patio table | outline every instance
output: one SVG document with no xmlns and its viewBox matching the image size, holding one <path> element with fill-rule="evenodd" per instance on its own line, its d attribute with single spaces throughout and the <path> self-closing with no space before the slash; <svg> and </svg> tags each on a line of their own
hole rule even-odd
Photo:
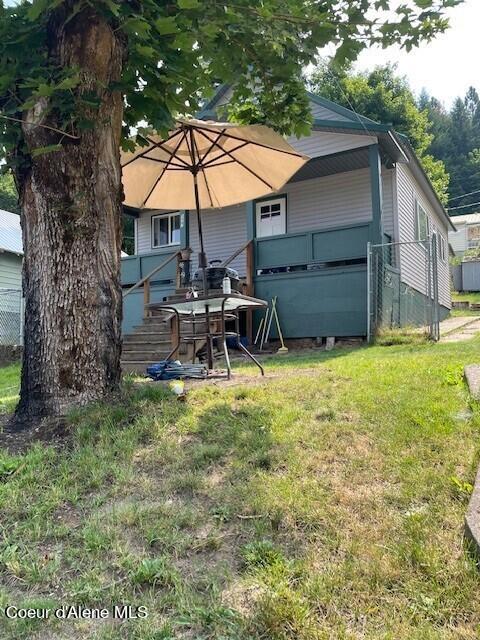
<svg viewBox="0 0 480 640">
<path fill-rule="evenodd" d="M 263 376 L 265 371 L 259 362 L 241 342 L 239 326 L 239 311 L 264 308 L 269 305 L 266 301 L 237 293 L 233 292 L 229 294 L 219 293 L 206 295 L 175 302 L 168 302 L 150 303 L 146 309 L 158 311 L 167 311 L 174 314 L 176 325 L 176 342 L 166 359 L 170 359 L 179 348 L 182 342 L 194 342 L 200 339 L 206 339 L 208 366 L 209 370 L 213 369 L 213 338 L 221 338 L 227 367 L 227 377 L 231 378 L 231 367 L 227 344 L 227 337 L 234 337 L 240 350 L 259 367 Z M 196 324 L 203 321 L 206 326 L 206 330 L 198 334 L 182 336 L 181 327 L 181 320 L 192 319 L 194 329 Z M 220 330 L 212 329 L 211 322 L 216 316 L 220 321 Z M 234 320 L 235 330 L 226 330 L 226 324 L 227 320 Z"/>
</svg>

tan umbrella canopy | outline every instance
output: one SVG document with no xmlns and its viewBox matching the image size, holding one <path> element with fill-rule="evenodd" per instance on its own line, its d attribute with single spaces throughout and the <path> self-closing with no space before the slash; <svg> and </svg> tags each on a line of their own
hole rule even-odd
<svg viewBox="0 0 480 640">
<path fill-rule="evenodd" d="M 235 124 L 183 119 L 177 121 L 175 129 L 164 139 L 156 136 L 146 137 L 150 145 L 138 148 L 133 152 L 121 154 L 125 205 L 137 208 L 160 209 L 197 209 L 201 253 L 199 257 L 199 267 L 206 267 L 200 213 L 201 209 L 224 207 L 260 197 L 278 190 L 304 165 L 308 157 L 298 153 L 278 134 L 266 126 L 256 125 L 243 126 Z"/>
</svg>

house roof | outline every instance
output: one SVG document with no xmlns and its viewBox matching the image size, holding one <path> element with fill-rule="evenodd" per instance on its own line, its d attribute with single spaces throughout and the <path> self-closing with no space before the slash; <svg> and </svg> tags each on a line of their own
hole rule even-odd
<svg viewBox="0 0 480 640">
<path fill-rule="evenodd" d="M 0 209 L 0 251 L 13 253 L 19 255 L 23 255 L 22 234 L 20 224 L 20 217 L 18 214 L 3 210 Z"/>
<path fill-rule="evenodd" d="M 480 224 L 480 213 L 472 213 L 468 214 L 453 216 L 451 217 L 452 221 L 455 225 L 462 224 Z"/>
<path fill-rule="evenodd" d="M 312 102 L 321 106 L 339 116 L 339 120 L 331 119 L 313 119 L 313 130 L 343 133 L 350 133 L 370 135 L 375 135 L 378 139 L 382 150 L 395 162 L 403 162 L 409 164 L 413 174 L 425 191 L 431 195 L 433 205 L 437 213 L 447 224 L 452 230 L 456 230 L 451 218 L 447 213 L 417 156 L 407 136 L 400 134 L 389 124 L 379 123 L 320 96 L 307 92 L 308 97 Z M 205 104 L 203 110 L 196 116 L 200 118 L 215 118 L 215 106 L 228 90 L 231 85 L 223 84 L 218 87 L 214 96 Z"/>
</svg>

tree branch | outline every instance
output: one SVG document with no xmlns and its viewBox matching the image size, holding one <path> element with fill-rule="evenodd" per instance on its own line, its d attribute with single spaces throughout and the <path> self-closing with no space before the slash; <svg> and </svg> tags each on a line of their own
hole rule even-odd
<svg viewBox="0 0 480 640">
<path fill-rule="evenodd" d="M 60 129 L 51 126 L 38 123 L 30 121 L 26 121 L 21 119 L 10 116 L 7 116 L 3 114 L 0 114 L 0 118 L 22 124 L 26 124 L 28 125 L 41 127 L 55 132 L 74 140 L 79 140 L 80 138 L 79 136 L 68 133 Z"/>
</svg>

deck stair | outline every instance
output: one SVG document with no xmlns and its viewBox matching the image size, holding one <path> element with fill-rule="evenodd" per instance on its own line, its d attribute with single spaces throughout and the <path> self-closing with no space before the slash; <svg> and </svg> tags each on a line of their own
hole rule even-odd
<svg viewBox="0 0 480 640">
<path fill-rule="evenodd" d="M 124 335 L 121 365 L 123 373 L 132 373 L 145 374 L 148 366 L 166 358 L 172 348 L 171 320 L 173 316 L 152 311 L 150 316 L 144 318 L 142 324 L 134 327 L 131 333 Z M 183 362 L 190 362 L 193 355 L 193 344 L 181 344 L 180 353 L 176 356 Z M 185 292 L 177 289 L 176 293 L 167 297 L 168 302 L 180 301 L 185 299 Z M 183 336 L 192 335 L 192 326 L 188 323 L 182 322 L 181 331 Z M 203 341 L 197 341 L 196 346 L 197 353 L 205 346 Z M 197 332 L 202 329 L 201 325 L 197 327 Z"/>
</svg>

